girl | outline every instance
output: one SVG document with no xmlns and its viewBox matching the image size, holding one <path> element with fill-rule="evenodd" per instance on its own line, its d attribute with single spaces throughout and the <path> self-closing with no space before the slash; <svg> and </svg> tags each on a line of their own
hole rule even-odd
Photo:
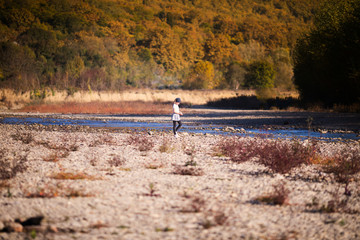
<svg viewBox="0 0 360 240">
<path fill-rule="evenodd" d="M 180 115 L 183 115 L 179 108 L 179 103 L 180 105 L 181 100 L 180 98 L 176 98 L 173 105 L 173 112 L 172 116 L 173 126 L 173 132 L 175 137 L 177 138 L 178 136 L 177 131 L 181 128 L 182 124 L 180 119 Z"/>
</svg>

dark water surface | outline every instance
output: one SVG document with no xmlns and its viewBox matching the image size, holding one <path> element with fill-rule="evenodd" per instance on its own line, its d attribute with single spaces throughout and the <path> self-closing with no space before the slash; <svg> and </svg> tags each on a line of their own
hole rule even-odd
<svg viewBox="0 0 360 240">
<path fill-rule="evenodd" d="M 226 126 L 216 125 L 217 126 L 209 125 L 205 125 L 190 126 L 185 123 L 180 131 L 191 133 L 214 134 L 226 134 L 246 136 L 260 136 L 271 138 L 301 138 L 303 139 L 308 137 L 331 141 L 336 140 L 359 140 L 360 136 L 354 133 L 340 132 L 329 132 L 323 133 L 314 131 L 310 131 L 307 129 L 252 129 L 245 129 L 245 133 L 234 127 L 235 131 L 226 131 Z M 5 117 L 0 119 L 0 123 L 7 124 L 30 124 L 53 125 L 76 125 L 94 127 L 134 128 L 135 129 L 144 130 L 171 131 L 172 123 L 171 121 L 163 123 L 153 122 L 139 122 L 125 121 L 110 119 L 105 120 L 93 119 L 74 119 L 58 118 L 36 117 Z"/>
</svg>

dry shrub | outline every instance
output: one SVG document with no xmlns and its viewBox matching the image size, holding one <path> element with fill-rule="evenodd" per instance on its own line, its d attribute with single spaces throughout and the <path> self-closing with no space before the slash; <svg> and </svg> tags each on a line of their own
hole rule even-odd
<svg viewBox="0 0 360 240">
<path fill-rule="evenodd" d="M 52 150 L 67 151 L 77 151 L 79 148 L 79 146 L 77 142 L 77 139 L 72 139 L 68 137 L 64 136 L 60 138 L 60 141 L 55 142 L 57 143 L 52 142 L 42 141 L 37 141 L 37 144 L 43 145 L 45 147 Z"/>
<path fill-rule="evenodd" d="M 25 144 L 29 144 L 34 141 L 34 138 L 32 134 L 30 133 L 28 133 L 24 132 L 26 133 L 21 132 L 18 130 L 17 129 L 16 133 L 12 134 L 11 136 L 14 140 L 21 141 Z"/>
<path fill-rule="evenodd" d="M 47 185 L 44 187 L 39 188 L 35 191 L 33 192 L 28 192 L 24 195 L 28 198 L 45 198 L 64 197 L 90 197 L 94 195 L 85 192 L 84 190 L 80 189 L 75 189 L 71 187 L 64 187 L 59 184 L 55 185 L 57 186 Z"/>
<path fill-rule="evenodd" d="M 62 158 L 67 158 L 65 157 L 69 156 L 69 152 L 67 151 L 62 151 L 64 152 L 59 151 L 58 152 L 52 153 L 51 154 L 47 156 L 42 158 L 44 160 L 42 161 L 51 162 L 57 162 Z"/>
<path fill-rule="evenodd" d="M 216 211 L 214 215 L 214 221 L 216 225 L 223 225 L 227 222 L 228 218 L 228 216 L 224 213 L 226 212 L 220 211 Z"/>
<path fill-rule="evenodd" d="M 255 155 L 259 157 L 258 162 L 268 167 L 273 171 L 279 173 L 287 173 L 294 168 L 299 166 L 303 164 L 311 164 L 310 160 L 317 152 L 318 147 L 317 147 L 316 143 L 310 145 L 304 146 L 300 141 L 296 140 L 289 141 L 287 140 L 267 140 L 262 142 L 262 145 L 255 149 L 257 150 Z"/>
<path fill-rule="evenodd" d="M 95 223 L 90 225 L 90 228 L 93 228 L 97 229 L 110 227 L 109 225 L 104 223 L 100 221 L 98 221 Z"/>
<path fill-rule="evenodd" d="M 173 152 L 175 148 L 173 146 L 169 140 L 170 139 L 164 138 L 163 139 L 161 145 L 159 147 L 159 151 L 162 153 L 169 153 Z"/>
<path fill-rule="evenodd" d="M 10 188 L 10 186 L 11 186 L 9 182 L 5 180 L 0 180 L 0 190 L 4 188 Z"/>
<path fill-rule="evenodd" d="M 26 161 L 27 163 L 27 154 L 23 155 L 19 155 L 19 154 L 12 152 L 14 153 L 9 154 L 7 149 L 2 148 L 1 150 L 0 148 L 0 179 L 10 179 L 14 177 L 19 173 L 20 173 L 24 172 L 27 168 Z"/>
<path fill-rule="evenodd" d="M 185 162 L 185 167 L 190 166 L 197 166 L 197 162 L 195 160 L 191 159 L 191 160 Z"/>
<path fill-rule="evenodd" d="M 163 168 L 164 166 L 165 165 L 161 162 L 153 161 L 153 162 L 146 164 L 145 163 L 145 168 L 150 169 L 154 169 Z"/>
<path fill-rule="evenodd" d="M 137 148 L 138 146 L 139 151 L 147 151 L 151 150 L 154 146 L 154 143 L 150 136 L 143 134 L 133 134 L 135 135 L 130 135 L 126 140 L 126 142 L 130 145 L 135 145 Z"/>
<path fill-rule="evenodd" d="M 257 204 L 260 203 L 272 205 L 282 205 L 286 203 L 288 199 L 288 196 L 290 192 L 286 187 L 284 182 L 280 182 L 279 184 L 275 185 L 273 185 L 273 192 L 267 194 L 259 197 L 255 198 L 252 202 Z"/>
<path fill-rule="evenodd" d="M 257 140 L 256 138 L 252 139 L 240 137 L 231 137 L 229 138 L 224 138 L 218 142 L 215 148 L 215 150 L 220 152 L 219 156 L 220 155 L 221 155 L 229 157 L 231 161 L 235 162 L 240 163 L 247 161 L 256 156 Z"/>
<path fill-rule="evenodd" d="M 219 211 L 210 211 L 205 213 L 205 217 L 204 221 L 201 222 L 201 226 L 202 224 L 203 228 L 208 229 L 215 226 L 220 226 L 225 225 L 225 224 L 228 220 L 228 216 L 226 215 L 224 211 L 217 210 Z"/>
<path fill-rule="evenodd" d="M 196 196 L 187 196 L 187 198 L 190 198 L 190 202 L 188 206 L 184 208 L 181 209 L 181 212 L 188 213 L 197 213 L 203 211 L 206 207 L 206 201 L 203 199 L 204 198 L 198 195 L 194 195 Z"/>
<path fill-rule="evenodd" d="M 119 156 L 113 156 L 113 158 L 109 160 L 108 161 L 108 162 L 111 167 L 118 167 L 123 165 L 126 161 L 123 157 Z"/>
<path fill-rule="evenodd" d="M 157 190 L 154 183 L 150 183 L 148 187 L 148 193 L 145 193 L 142 195 L 146 196 L 155 197 L 159 197 L 162 195 L 155 193 L 159 190 Z"/>
<path fill-rule="evenodd" d="M 95 139 L 89 144 L 89 147 L 95 147 L 101 145 L 115 145 L 116 143 L 114 137 L 109 134 L 103 134 L 99 136 Z"/>
<path fill-rule="evenodd" d="M 186 155 L 193 156 L 195 155 L 197 150 L 196 151 L 195 144 L 189 144 L 191 145 L 183 144 L 182 149 L 183 147 L 183 150 Z"/>
<path fill-rule="evenodd" d="M 275 139 L 277 140 L 254 138 L 230 137 L 232 138 L 226 138 L 220 141 L 217 145 L 217 149 L 224 155 L 229 157 L 231 161 L 239 163 L 247 161 L 255 157 L 257 158 L 257 162 L 268 167 L 273 171 L 279 173 L 288 173 L 290 170 L 303 164 L 310 164 L 310 159 L 315 157 L 318 151 L 318 147 L 315 141 L 303 146 L 299 140 L 283 140 Z"/>
<path fill-rule="evenodd" d="M 191 166 L 175 166 L 175 168 L 173 172 L 174 174 L 183 175 L 196 176 L 200 176 L 204 175 L 202 168 Z"/>
<path fill-rule="evenodd" d="M 338 190 L 331 192 L 331 199 L 329 200 L 324 204 L 320 206 L 318 197 L 313 198 L 312 202 L 305 205 L 307 207 L 306 211 L 310 212 L 319 213 L 317 212 L 324 213 L 342 213 L 353 214 L 357 214 L 360 212 L 359 211 L 351 209 L 351 208 L 348 203 L 349 199 L 346 195 L 346 197 L 341 197 L 344 195 L 339 192 L 339 188 Z"/>
<path fill-rule="evenodd" d="M 345 147 L 338 151 L 334 153 L 334 154 L 327 163 L 322 166 L 325 172 L 333 174 L 337 182 L 345 184 L 345 190 L 344 195 L 351 195 L 351 192 L 348 187 L 351 181 L 355 180 L 354 175 L 360 172 L 360 150 L 357 146 L 347 145 Z"/>
<path fill-rule="evenodd" d="M 62 172 L 55 173 L 51 175 L 51 178 L 59 180 L 101 180 L 101 177 L 92 176 L 82 172 L 74 173 L 67 172 L 61 171 Z"/>
<path fill-rule="evenodd" d="M 192 196 L 185 193 L 183 196 L 184 197 L 190 200 L 189 204 L 181 209 L 180 211 L 184 213 L 198 213 L 202 212 L 204 216 L 204 220 L 200 222 L 200 224 L 203 228 L 207 229 L 214 226 L 219 226 L 223 225 L 228 221 L 228 217 L 221 207 L 219 207 L 215 210 L 210 207 L 209 206 L 206 201 L 201 195 L 197 194 Z"/>
</svg>

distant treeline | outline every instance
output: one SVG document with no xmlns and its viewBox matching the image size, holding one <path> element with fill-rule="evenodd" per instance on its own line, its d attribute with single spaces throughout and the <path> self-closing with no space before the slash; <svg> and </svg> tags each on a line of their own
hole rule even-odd
<svg viewBox="0 0 360 240">
<path fill-rule="evenodd" d="M 60 89 L 67 89 L 71 92 L 79 89 L 92 91 L 109 90 L 120 90 L 129 87 L 204 89 L 213 89 L 217 88 L 230 89 L 269 87 L 293 89 L 293 71 L 292 52 L 301 33 L 311 28 L 314 14 L 323 0 L 147 0 L 0 0 L 0 86 L 22 91 L 48 87 Z"/>
<path fill-rule="evenodd" d="M 238 96 L 240 97 L 226 98 L 214 101 L 209 101 L 207 104 L 208 106 L 226 109 L 232 109 L 255 110 L 261 109 L 265 110 L 274 109 L 285 110 L 293 108 L 300 108 L 301 104 L 300 99 L 291 97 L 281 98 L 277 97 L 275 98 L 271 98 L 264 100 L 260 100 L 255 96 Z"/>
</svg>

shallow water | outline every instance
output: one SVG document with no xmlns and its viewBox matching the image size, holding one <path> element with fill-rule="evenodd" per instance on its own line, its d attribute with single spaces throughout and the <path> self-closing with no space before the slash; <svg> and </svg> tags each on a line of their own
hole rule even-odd
<svg viewBox="0 0 360 240">
<path fill-rule="evenodd" d="M 202 125 L 196 126 L 191 126 L 184 124 L 180 131 L 192 133 L 213 134 L 223 134 L 247 136 L 260 136 L 268 138 L 297 138 L 304 139 L 308 137 L 331 141 L 336 140 L 359 140 L 360 136 L 354 133 L 334 133 L 332 132 L 322 133 L 305 129 L 269 129 L 265 130 L 261 129 L 245 129 L 246 133 L 238 131 L 240 128 L 235 128 L 236 132 L 227 132 L 225 126 Z M 53 125 L 76 125 L 94 127 L 105 127 L 128 128 L 153 130 L 162 131 L 170 131 L 172 127 L 172 123 L 170 121 L 167 123 L 145 122 L 135 122 L 115 120 L 100 120 L 78 119 L 52 118 L 26 117 L 5 117 L 0 119 L 0 123 L 7 124 L 30 124 Z"/>
</svg>

